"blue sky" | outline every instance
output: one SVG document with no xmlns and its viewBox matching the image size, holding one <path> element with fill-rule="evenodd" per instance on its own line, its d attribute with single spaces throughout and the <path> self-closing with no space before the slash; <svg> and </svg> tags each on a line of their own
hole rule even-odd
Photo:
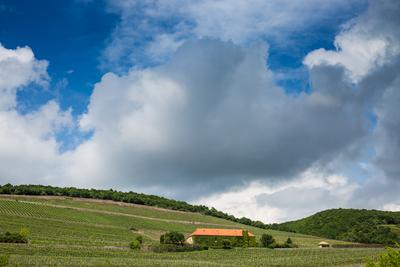
<svg viewBox="0 0 400 267">
<path fill-rule="evenodd" d="M 50 64 L 48 71 L 51 78 L 51 84 L 47 92 L 37 88 L 20 92 L 20 100 L 27 103 L 30 108 L 34 108 L 56 95 L 59 99 L 63 108 L 73 107 L 76 115 L 84 111 L 95 82 L 99 80 L 104 71 L 99 69 L 99 61 L 101 53 L 118 19 L 115 15 L 106 11 L 105 2 L 87 3 L 76 1 L 5 1 L 1 0 L 0 5 L 2 6 L 0 20 L 0 36 L 1 42 L 5 47 L 14 48 L 18 46 L 29 46 L 34 50 L 37 58 L 49 60 Z"/>
<path fill-rule="evenodd" d="M 325 1 L 314 0 L 184 1 L 130 0 L 22 1 L 0 0 L 0 161 L 0 183 L 33 183 L 141 191 L 206 204 L 234 214 L 270 222 L 294 219 L 322 209 L 337 207 L 361 207 L 394 210 L 400 209 L 399 189 L 400 127 L 398 103 L 400 45 L 397 13 L 400 9 L 398 1 L 339 0 Z M 292 205 L 280 205 L 286 197 L 300 194 L 302 198 Z"/>
</svg>

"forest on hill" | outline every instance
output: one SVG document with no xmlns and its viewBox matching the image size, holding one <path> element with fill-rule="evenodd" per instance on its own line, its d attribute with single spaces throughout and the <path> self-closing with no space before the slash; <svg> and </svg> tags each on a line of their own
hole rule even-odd
<svg viewBox="0 0 400 267">
<path fill-rule="evenodd" d="M 299 220 L 278 224 L 269 225 L 271 229 L 307 234 L 324 237 L 332 239 L 351 241 L 351 242 L 385 244 L 390 245 L 400 241 L 400 212 L 394 212 L 374 210 L 358 209 L 331 209 L 320 212 L 308 217 Z"/>
<path fill-rule="evenodd" d="M 254 221 L 246 217 L 238 218 L 234 216 L 203 205 L 193 205 L 183 201 L 174 200 L 159 196 L 133 192 L 132 191 L 126 192 L 118 191 L 111 189 L 107 190 L 91 189 L 83 189 L 72 187 L 58 187 L 39 185 L 13 185 L 8 183 L 4 185 L 0 185 L 0 194 L 21 195 L 44 196 L 59 196 L 74 197 L 94 199 L 110 200 L 142 205 L 151 206 L 175 210 L 200 213 L 206 215 L 224 219 L 239 223 L 264 229 L 268 229 L 268 225 L 260 221 Z"/>
</svg>

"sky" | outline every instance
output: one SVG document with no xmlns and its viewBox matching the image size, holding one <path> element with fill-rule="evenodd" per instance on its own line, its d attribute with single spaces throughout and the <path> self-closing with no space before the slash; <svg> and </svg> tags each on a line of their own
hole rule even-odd
<svg viewBox="0 0 400 267">
<path fill-rule="evenodd" d="M 155 194 L 213 207 L 239 217 L 243 216 L 269 223 L 298 219 L 328 208 L 359 208 L 400 210 L 400 28 L 400 2 L 395 0 L 325 0 L 254 0 L 246 1 L 176 0 L 166 1 L 108 0 L 40 1 L 0 0 L 0 184 L 39 184 L 134 191 Z"/>
</svg>

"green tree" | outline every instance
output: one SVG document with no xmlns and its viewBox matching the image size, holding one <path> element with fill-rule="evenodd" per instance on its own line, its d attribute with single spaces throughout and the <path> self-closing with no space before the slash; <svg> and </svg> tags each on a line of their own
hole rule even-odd
<svg viewBox="0 0 400 267">
<path fill-rule="evenodd" d="M 168 232 L 161 236 L 160 237 L 160 243 L 164 244 L 168 244 L 183 245 L 185 241 L 185 238 L 183 234 L 178 232 L 172 231 L 170 232 Z"/>
<path fill-rule="evenodd" d="M 370 261 L 367 263 L 366 267 L 400 267 L 400 250 L 391 248 L 387 247 L 389 248 L 386 248 L 387 251 L 379 256 L 378 260 L 376 262 Z M 396 243 L 397 247 L 400 248 L 400 244 Z"/>
<path fill-rule="evenodd" d="M 272 246 L 275 242 L 274 237 L 273 239 L 272 235 L 266 234 L 262 234 L 261 239 L 260 237 L 260 242 L 263 248 L 264 247 L 272 247 Z"/>
</svg>

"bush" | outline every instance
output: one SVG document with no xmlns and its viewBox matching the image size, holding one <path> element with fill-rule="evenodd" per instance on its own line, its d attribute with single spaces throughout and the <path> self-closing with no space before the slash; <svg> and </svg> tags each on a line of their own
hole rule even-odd
<svg viewBox="0 0 400 267">
<path fill-rule="evenodd" d="M 9 260 L 9 256 L 7 255 L 0 255 L 0 267 L 3 267 L 8 266 Z"/>
<path fill-rule="evenodd" d="M 165 244 L 159 244 L 161 245 L 156 245 L 151 247 L 151 249 L 152 251 L 157 253 L 172 252 L 188 252 L 195 251 L 208 250 L 208 247 L 201 246 L 195 245 L 185 245 Z"/>
<path fill-rule="evenodd" d="M 19 234 L 23 237 L 27 239 L 29 235 L 29 229 L 25 227 L 23 227 L 22 229 L 21 227 Z"/>
<path fill-rule="evenodd" d="M 267 234 L 263 234 L 260 239 L 260 243 L 262 247 L 274 248 L 275 241 L 273 237 L 272 236 L 272 235 Z"/>
<path fill-rule="evenodd" d="M 400 250 L 391 248 L 387 247 L 389 248 L 386 248 L 387 251 L 379 256 L 378 260 L 376 262 L 370 261 L 366 264 L 366 267 L 400 267 Z M 400 244 L 396 243 L 397 247 L 400 248 Z"/>
<path fill-rule="evenodd" d="M 134 250 L 140 250 L 141 246 L 140 242 L 138 240 L 134 240 L 130 243 L 129 247 Z"/>
<path fill-rule="evenodd" d="M 142 242 L 143 244 L 143 240 L 142 236 L 138 235 L 140 236 L 137 236 L 131 243 L 130 241 L 129 247 L 134 250 L 140 250 L 141 248 Z"/>
<path fill-rule="evenodd" d="M 183 245 L 185 241 L 185 236 L 181 233 L 173 231 L 169 232 L 168 232 L 163 235 L 160 236 L 160 243 L 163 244 L 170 244 L 179 245 Z"/>
<path fill-rule="evenodd" d="M 288 238 L 285 242 L 282 247 L 285 248 L 295 248 L 297 247 L 296 243 L 295 245 L 289 236 Z"/>
<path fill-rule="evenodd" d="M 141 245 L 143 242 L 143 237 L 139 235 L 139 236 L 136 237 L 136 239 Z"/>
<path fill-rule="evenodd" d="M 5 234 L 1 235 L 0 236 L 0 243 L 28 243 L 28 241 L 27 237 L 24 236 L 19 233 L 14 233 L 6 232 Z"/>
<path fill-rule="evenodd" d="M 223 239 L 225 240 L 222 240 L 222 248 L 225 249 L 231 249 L 232 245 L 231 246 L 231 241 L 227 239 Z"/>
</svg>

